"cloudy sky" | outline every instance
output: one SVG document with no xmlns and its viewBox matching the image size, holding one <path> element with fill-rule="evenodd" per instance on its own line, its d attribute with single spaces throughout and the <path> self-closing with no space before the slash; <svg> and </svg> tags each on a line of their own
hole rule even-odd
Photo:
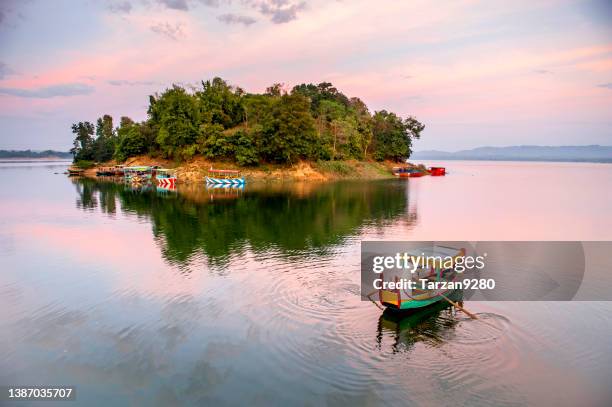
<svg viewBox="0 0 612 407">
<path fill-rule="evenodd" d="M 283 82 L 289 90 L 296 83 L 330 81 L 348 95 L 361 97 L 372 110 L 389 109 L 404 116 L 414 115 L 428 126 L 416 150 L 433 149 L 454 150 L 485 145 L 547 144 L 612 144 L 612 7 L 608 0 L 479 1 L 473 0 L 433 1 L 403 0 L 74 0 L 70 1 L 0 0 L 0 149 L 68 149 L 71 144 L 70 124 L 79 120 L 94 120 L 103 113 L 112 114 L 117 122 L 121 115 L 144 120 L 149 95 L 176 83 L 188 86 L 217 75 L 252 92 L 260 92 L 274 82 Z"/>
</svg>

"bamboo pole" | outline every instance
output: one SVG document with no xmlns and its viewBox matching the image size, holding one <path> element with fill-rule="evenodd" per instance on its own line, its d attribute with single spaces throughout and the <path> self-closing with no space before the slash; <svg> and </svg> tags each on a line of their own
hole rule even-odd
<svg viewBox="0 0 612 407">
<path fill-rule="evenodd" d="M 456 308 L 468 315 L 471 319 L 479 319 L 476 315 L 467 310 L 456 302 L 453 301 L 449 299 L 449 298 L 442 294 L 440 294 L 440 296 Z"/>
<path fill-rule="evenodd" d="M 367 295 L 365 296 L 380 309 L 384 311 L 384 308 L 381 306 L 375 301 L 370 297 L 377 292 L 379 291 L 377 290 L 375 290 L 373 291 Z"/>
</svg>

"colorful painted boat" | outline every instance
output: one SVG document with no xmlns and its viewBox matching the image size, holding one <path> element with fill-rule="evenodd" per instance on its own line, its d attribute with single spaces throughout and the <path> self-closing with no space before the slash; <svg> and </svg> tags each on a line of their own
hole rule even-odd
<svg viewBox="0 0 612 407">
<path fill-rule="evenodd" d="M 430 167 L 429 169 L 431 177 L 432 176 L 445 176 L 446 172 L 445 171 L 445 167 Z"/>
<path fill-rule="evenodd" d="M 421 177 L 427 174 L 423 171 L 417 169 L 406 167 L 395 167 L 392 171 L 393 175 L 400 178 L 415 177 Z"/>
<path fill-rule="evenodd" d="M 205 179 L 207 184 L 218 185 L 239 186 L 245 184 L 245 178 L 241 176 L 240 171 L 236 170 L 217 170 L 212 168 L 208 170 L 208 175 Z"/>
<path fill-rule="evenodd" d="M 69 176 L 79 176 L 83 174 L 84 173 L 84 169 L 78 167 L 72 166 L 70 167 L 69 167 L 67 171 Z"/>
<path fill-rule="evenodd" d="M 413 280 L 418 288 L 411 289 L 405 288 L 392 290 L 386 289 L 378 290 L 379 302 L 384 306 L 396 310 L 404 310 L 422 308 L 442 300 L 444 296 L 448 296 L 454 289 L 450 288 L 430 289 L 420 289 L 421 279 L 426 279 L 431 282 L 453 282 L 458 280 L 458 273 L 454 270 L 456 258 L 465 255 L 465 249 L 452 248 L 440 246 L 430 246 L 407 254 L 416 258 L 420 256 L 435 258 L 452 258 L 452 265 L 441 262 L 431 261 L 423 267 L 416 265 L 415 272 L 404 270 L 387 271 L 379 275 L 383 282 L 397 282 L 403 280 Z"/>
<path fill-rule="evenodd" d="M 129 182 L 136 183 L 140 183 L 149 181 L 152 177 L 152 167 L 148 166 L 135 166 L 131 167 L 123 167 L 124 176 L 125 180 Z"/>
<path fill-rule="evenodd" d="M 114 167 L 98 167 L 96 171 L 96 175 L 99 176 L 113 176 L 115 175 L 115 171 Z"/>
<path fill-rule="evenodd" d="M 177 182 L 177 178 L 176 175 L 175 170 L 170 169 L 158 168 L 155 175 L 156 180 L 159 187 L 165 188 L 174 189 Z"/>
</svg>

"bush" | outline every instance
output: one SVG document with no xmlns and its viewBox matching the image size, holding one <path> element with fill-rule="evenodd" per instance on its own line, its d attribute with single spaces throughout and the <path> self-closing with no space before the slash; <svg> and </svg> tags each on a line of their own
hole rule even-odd
<svg viewBox="0 0 612 407">
<path fill-rule="evenodd" d="M 317 160 L 317 167 L 322 171 L 334 173 L 342 175 L 348 175 L 352 173 L 352 169 L 346 162 L 340 161 L 327 161 Z"/>
<path fill-rule="evenodd" d="M 237 163 L 242 166 L 257 165 L 259 161 L 259 155 L 255 140 L 251 132 L 240 130 L 233 135 L 235 159 Z"/>
<path fill-rule="evenodd" d="M 86 160 L 79 160 L 74 163 L 74 165 L 80 168 L 85 169 L 89 169 L 94 167 L 95 165 L 96 164 L 92 161 Z"/>
</svg>

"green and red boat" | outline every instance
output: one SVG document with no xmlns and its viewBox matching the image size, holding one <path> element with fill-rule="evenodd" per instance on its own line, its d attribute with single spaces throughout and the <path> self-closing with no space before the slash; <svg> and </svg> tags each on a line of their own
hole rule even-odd
<svg viewBox="0 0 612 407">
<path fill-rule="evenodd" d="M 394 167 L 392 171 L 393 175 L 399 178 L 417 177 L 421 177 L 427 174 L 426 173 L 426 172 L 422 170 L 414 168 L 408 167 Z"/>
<path fill-rule="evenodd" d="M 454 270 L 456 259 L 465 255 L 465 249 L 460 249 L 441 246 L 427 247 L 407 254 L 415 257 L 422 256 L 434 258 L 452 259 L 452 262 L 432 261 L 427 263 L 426 267 L 415 266 L 415 272 L 404 270 L 388 271 L 379 275 L 383 282 L 395 282 L 412 280 L 418 288 L 384 289 L 378 289 L 378 298 L 382 306 L 395 310 L 406 310 L 422 308 L 442 300 L 456 290 L 451 288 L 429 289 L 423 289 L 419 288 L 422 279 L 432 282 L 456 282 L 459 274 Z"/>
</svg>

